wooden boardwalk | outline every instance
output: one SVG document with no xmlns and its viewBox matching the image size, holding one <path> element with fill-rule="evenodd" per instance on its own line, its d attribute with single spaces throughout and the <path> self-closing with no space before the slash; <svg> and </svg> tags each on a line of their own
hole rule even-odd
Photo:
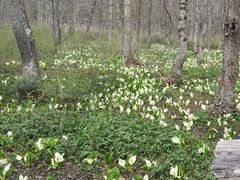
<svg viewBox="0 0 240 180">
<path fill-rule="evenodd" d="M 216 177 L 217 179 L 222 180 L 240 180 L 240 140 L 230 140 L 228 141 L 220 141 L 218 142 L 214 153 L 215 155 L 215 160 L 213 161 L 212 166 L 211 168 L 213 173 Z"/>
</svg>

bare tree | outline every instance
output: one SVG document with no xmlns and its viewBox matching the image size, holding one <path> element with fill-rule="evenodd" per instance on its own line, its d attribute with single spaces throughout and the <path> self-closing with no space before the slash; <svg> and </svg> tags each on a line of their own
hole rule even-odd
<svg viewBox="0 0 240 180">
<path fill-rule="evenodd" d="M 74 25 L 74 16 L 75 18 L 74 9 L 74 0 L 69 0 L 67 1 L 68 3 L 68 12 L 69 10 L 68 15 L 69 29 L 69 33 L 70 35 L 74 33 L 75 30 Z"/>
<path fill-rule="evenodd" d="M 113 0 L 109 0 L 109 40 L 113 39 L 112 38 L 113 28 Z"/>
<path fill-rule="evenodd" d="M 22 59 L 22 77 L 24 82 L 27 82 L 27 89 L 25 89 L 26 93 L 28 93 L 32 91 L 36 86 L 38 84 L 39 76 L 38 68 L 37 63 L 37 56 L 35 44 L 35 41 L 33 37 L 31 28 L 30 28 L 26 14 L 24 8 L 23 0 L 11 0 L 12 12 L 12 18 L 11 22 L 12 24 L 13 30 Z"/>
<path fill-rule="evenodd" d="M 132 44 L 131 46 L 132 41 L 131 26 L 131 0 L 125 0 L 124 3 L 125 7 L 124 24 L 124 48 L 125 64 L 127 66 L 131 65 L 133 61 L 132 48 Z"/>
<path fill-rule="evenodd" d="M 151 42 L 152 29 L 151 25 L 152 27 L 152 16 L 153 2 L 152 0 L 149 0 L 148 5 L 148 15 L 147 30 L 147 45 L 150 46 Z"/>
<path fill-rule="evenodd" d="M 59 45 L 61 42 L 61 37 L 60 20 L 59 4 L 61 2 L 58 0 L 51 0 L 52 14 L 52 30 L 55 46 Z"/>
<path fill-rule="evenodd" d="M 195 15 L 195 25 L 194 29 L 195 27 L 194 42 L 194 50 L 197 55 L 198 52 L 199 33 L 200 17 L 200 3 L 199 1 L 201 0 L 196 0 L 196 4 Z"/>
<path fill-rule="evenodd" d="M 240 1 L 238 0 L 228 0 L 226 15 L 224 23 L 224 55 L 221 75 L 219 85 L 219 87 L 216 99 L 215 108 L 216 112 L 221 113 L 233 113 L 235 110 L 235 90 L 236 82 L 238 77 L 239 59 L 240 32 Z"/>
<path fill-rule="evenodd" d="M 179 18 L 178 34 L 179 36 L 180 46 L 176 57 L 173 64 L 172 73 L 172 83 L 177 83 L 180 79 L 181 78 L 183 65 L 186 59 L 187 49 L 187 39 L 186 32 L 187 14 L 187 8 L 188 0 L 179 0 L 180 15 Z"/>
<path fill-rule="evenodd" d="M 137 38 L 136 36 L 137 42 L 139 42 L 141 29 L 141 21 L 142 7 L 142 0 L 138 0 L 138 7 L 137 22 L 137 35 L 136 33 Z"/>
<path fill-rule="evenodd" d="M 206 23 L 205 18 L 208 18 L 205 15 L 204 10 L 207 9 L 207 4 L 206 0 L 203 0 L 201 5 L 200 22 L 199 21 L 200 27 L 199 26 L 200 32 L 199 40 L 198 57 L 198 63 L 201 64 L 205 63 L 204 54 L 204 48 L 205 44 L 204 41 L 207 31 L 207 21 Z"/>
<path fill-rule="evenodd" d="M 87 22 L 86 33 L 88 33 L 90 29 L 93 19 L 96 6 L 97 2 L 97 0 L 93 0 L 92 4 L 88 17 Z"/>
<path fill-rule="evenodd" d="M 124 5 L 124 0 L 120 0 L 118 1 L 119 17 L 120 32 L 120 36 L 121 38 L 120 43 L 121 51 L 123 51 L 124 45 L 124 16 L 125 12 Z"/>
</svg>

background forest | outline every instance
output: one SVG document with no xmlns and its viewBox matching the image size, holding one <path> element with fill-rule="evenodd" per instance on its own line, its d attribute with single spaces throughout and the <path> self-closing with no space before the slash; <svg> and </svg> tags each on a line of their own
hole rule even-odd
<svg viewBox="0 0 240 180">
<path fill-rule="evenodd" d="M 238 138 L 240 126 L 240 82 L 238 78 L 240 37 L 240 2 L 236 0 L 0 0 L 0 180 L 15 179 L 25 180 L 30 179 L 77 179 L 105 179 L 109 180 L 126 179 L 144 180 L 153 179 L 215 179 L 213 162 L 216 143 L 220 140 L 230 140 Z"/>
</svg>

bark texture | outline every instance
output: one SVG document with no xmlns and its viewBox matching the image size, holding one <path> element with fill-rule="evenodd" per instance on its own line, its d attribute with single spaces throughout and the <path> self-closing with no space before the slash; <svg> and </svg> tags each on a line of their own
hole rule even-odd
<svg viewBox="0 0 240 180">
<path fill-rule="evenodd" d="M 75 30 L 75 29 L 74 25 L 75 27 L 74 20 L 75 15 L 74 10 L 74 0 L 68 0 L 68 11 L 69 9 L 68 16 L 69 31 L 69 34 L 73 34 Z"/>
<path fill-rule="evenodd" d="M 60 20 L 60 15 L 59 6 L 60 4 L 59 0 L 51 0 L 52 14 L 52 30 L 55 46 L 58 46 L 61 42 L 61 37 Z"/>
<path fill-rule="evenodd" d="M 113 0 L 109 0 L 109 28 L 108 37 L 110 41 L 112 39 L 113 29 Z"/>
<path fill-rule="evenodd" d="M 147 33 L 147 45 L 150 46 L 151 42 L 152 29 L 151 25 L 152 27 L 152 16 L 153 2 L 152 0 L 149 0 L 148 9 L 148 20 L 147 27 L 148 25 L 147 30 L 148 28 Z"/>
<path fill-rule="evenodd" d="M 93 0 L 91 10 L 90 8 L 90 12 L 88 18 L 87 24 L 86 33 L 88 33 L 92 24 L 95 10 L 97 2 L 97 0 Z"/>
<path fill-rule="evenodd" d="M 224 55 L 221 75 L 220 79 L 219 88 L 216 99 L 215 108 L 215 110 L 219 113 L 233 113 L 235 110 L 235 89 L 236 83 L 238 76 L 239 61 L 240 29 L 240 1 L 238 0 L 228 0 L 227 10 L 224 25 L 224 37 L 225 35 L 224 44 Z"/>
<path fill-rule="evenodd" d="M 142 0 L 138 0 L 138 7 L 137 22 L 137 31 L 136 36 L 137 42 L 139 42 L 141 29 L 141 21 L 142 7 Z"/>
<path fill-rule="evenodd" d="M 200 31 L 199 40 L 198 57 L 198 64 L 202 64 L 205 63 L 204 52 L 205 43 L 204 42 L 207 31 L 207 23 L 203 20 L 205 19 L 205 15 L 204 10 L 207 9 L 207 4 L 206 0 L 203 0 L 201 6 L 200 20 L 199 24 L 200 28 L 199 26 Z"/>
<path fill-rule="evenodd" d="M 178 32 L 180 44 L 180 46 L 175 60 L 174 60 L 172 72 L 174 81 L 176 81 L 181 78 L 183 65 L 186 59 L 187 47 L 187 39 L 186 32 L 187 14 L 187 6 L 188 0 L 179 0 L 180 15 L 179 18 Z"/>
<path fill-rule="evenodd" d="M 128 66 L 132 64 L 133 62 L 132 47 L 131 42 L 132 44 L 131 26 L 131 0 L 125 0 L 125 4 L 124 2 L 125 8 L 124 25 L 124 51 L 125 61 L 125 65 Z"/>
<path fill-rule="evenodd" d="M 38 68 L 37 63 L 37 56 L 35 44 L 35 41 L 33 37 L 31 28 L 30 28 L 26 14 L 24 8 L 23 0 L 11 0 L 12 9 L 11 10 L 12 14 L 11 19 L 12 19 L 11 23 L 12 23 L 13 30 L 17 43 L 21 55 L 22 63 L 22 78 L 25 83 L 27 83 L 27 85 L 26 89 L 24 89 L 27 93 L 31 92 L 36 86 L 38 84 L 39 76 Z"/>
<path fill-rule="evenodd" d="M 196 0 L 196 4 L 195 17 L 195 27 L 194 42 L 194 50 L 197 55 L 198 52 L 198 46 L 199 36 L 199 32 L 200 16 L 200 4 L 199 0 Z"/>
<path fill-rule="evenodd" d="M 124 7 L 124 0 L 119 0 L 118 4 L 119 8 L 118 6 L 119 12 L 119 22 L 120 34 L 121 34 L 120 38 L 121 38 L 119 42 L 120 42 L 121 52 L 123 52 L 124 46 L 124 16 L 125 12 Z"/>
</svg>

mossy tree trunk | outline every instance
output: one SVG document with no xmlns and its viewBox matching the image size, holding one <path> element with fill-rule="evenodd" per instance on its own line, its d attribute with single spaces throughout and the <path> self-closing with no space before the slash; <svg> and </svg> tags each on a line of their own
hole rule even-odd
<svg viewBox="0 0 240 180">
<path fill-rule="evenodd" d="M 11 0 L 12 13 L 11 22 L 13 29 L 13 30 L 17 43 L 21 55 L 22 63 L 22 78 L 25 83 L 27 83 L 27 86 L 25 90 L 27 94 L 28 93 L 34 89 L 36 88 L 36 85 L 40 84 L 39 83 L 39 73 L 37 63 L 37 55 L 36 50 L 35 41 L 33 37 L 32 31 L 29 25 L 29 24 L 24 7 L 24 3 L 23 0 Z"/>
</svg>

